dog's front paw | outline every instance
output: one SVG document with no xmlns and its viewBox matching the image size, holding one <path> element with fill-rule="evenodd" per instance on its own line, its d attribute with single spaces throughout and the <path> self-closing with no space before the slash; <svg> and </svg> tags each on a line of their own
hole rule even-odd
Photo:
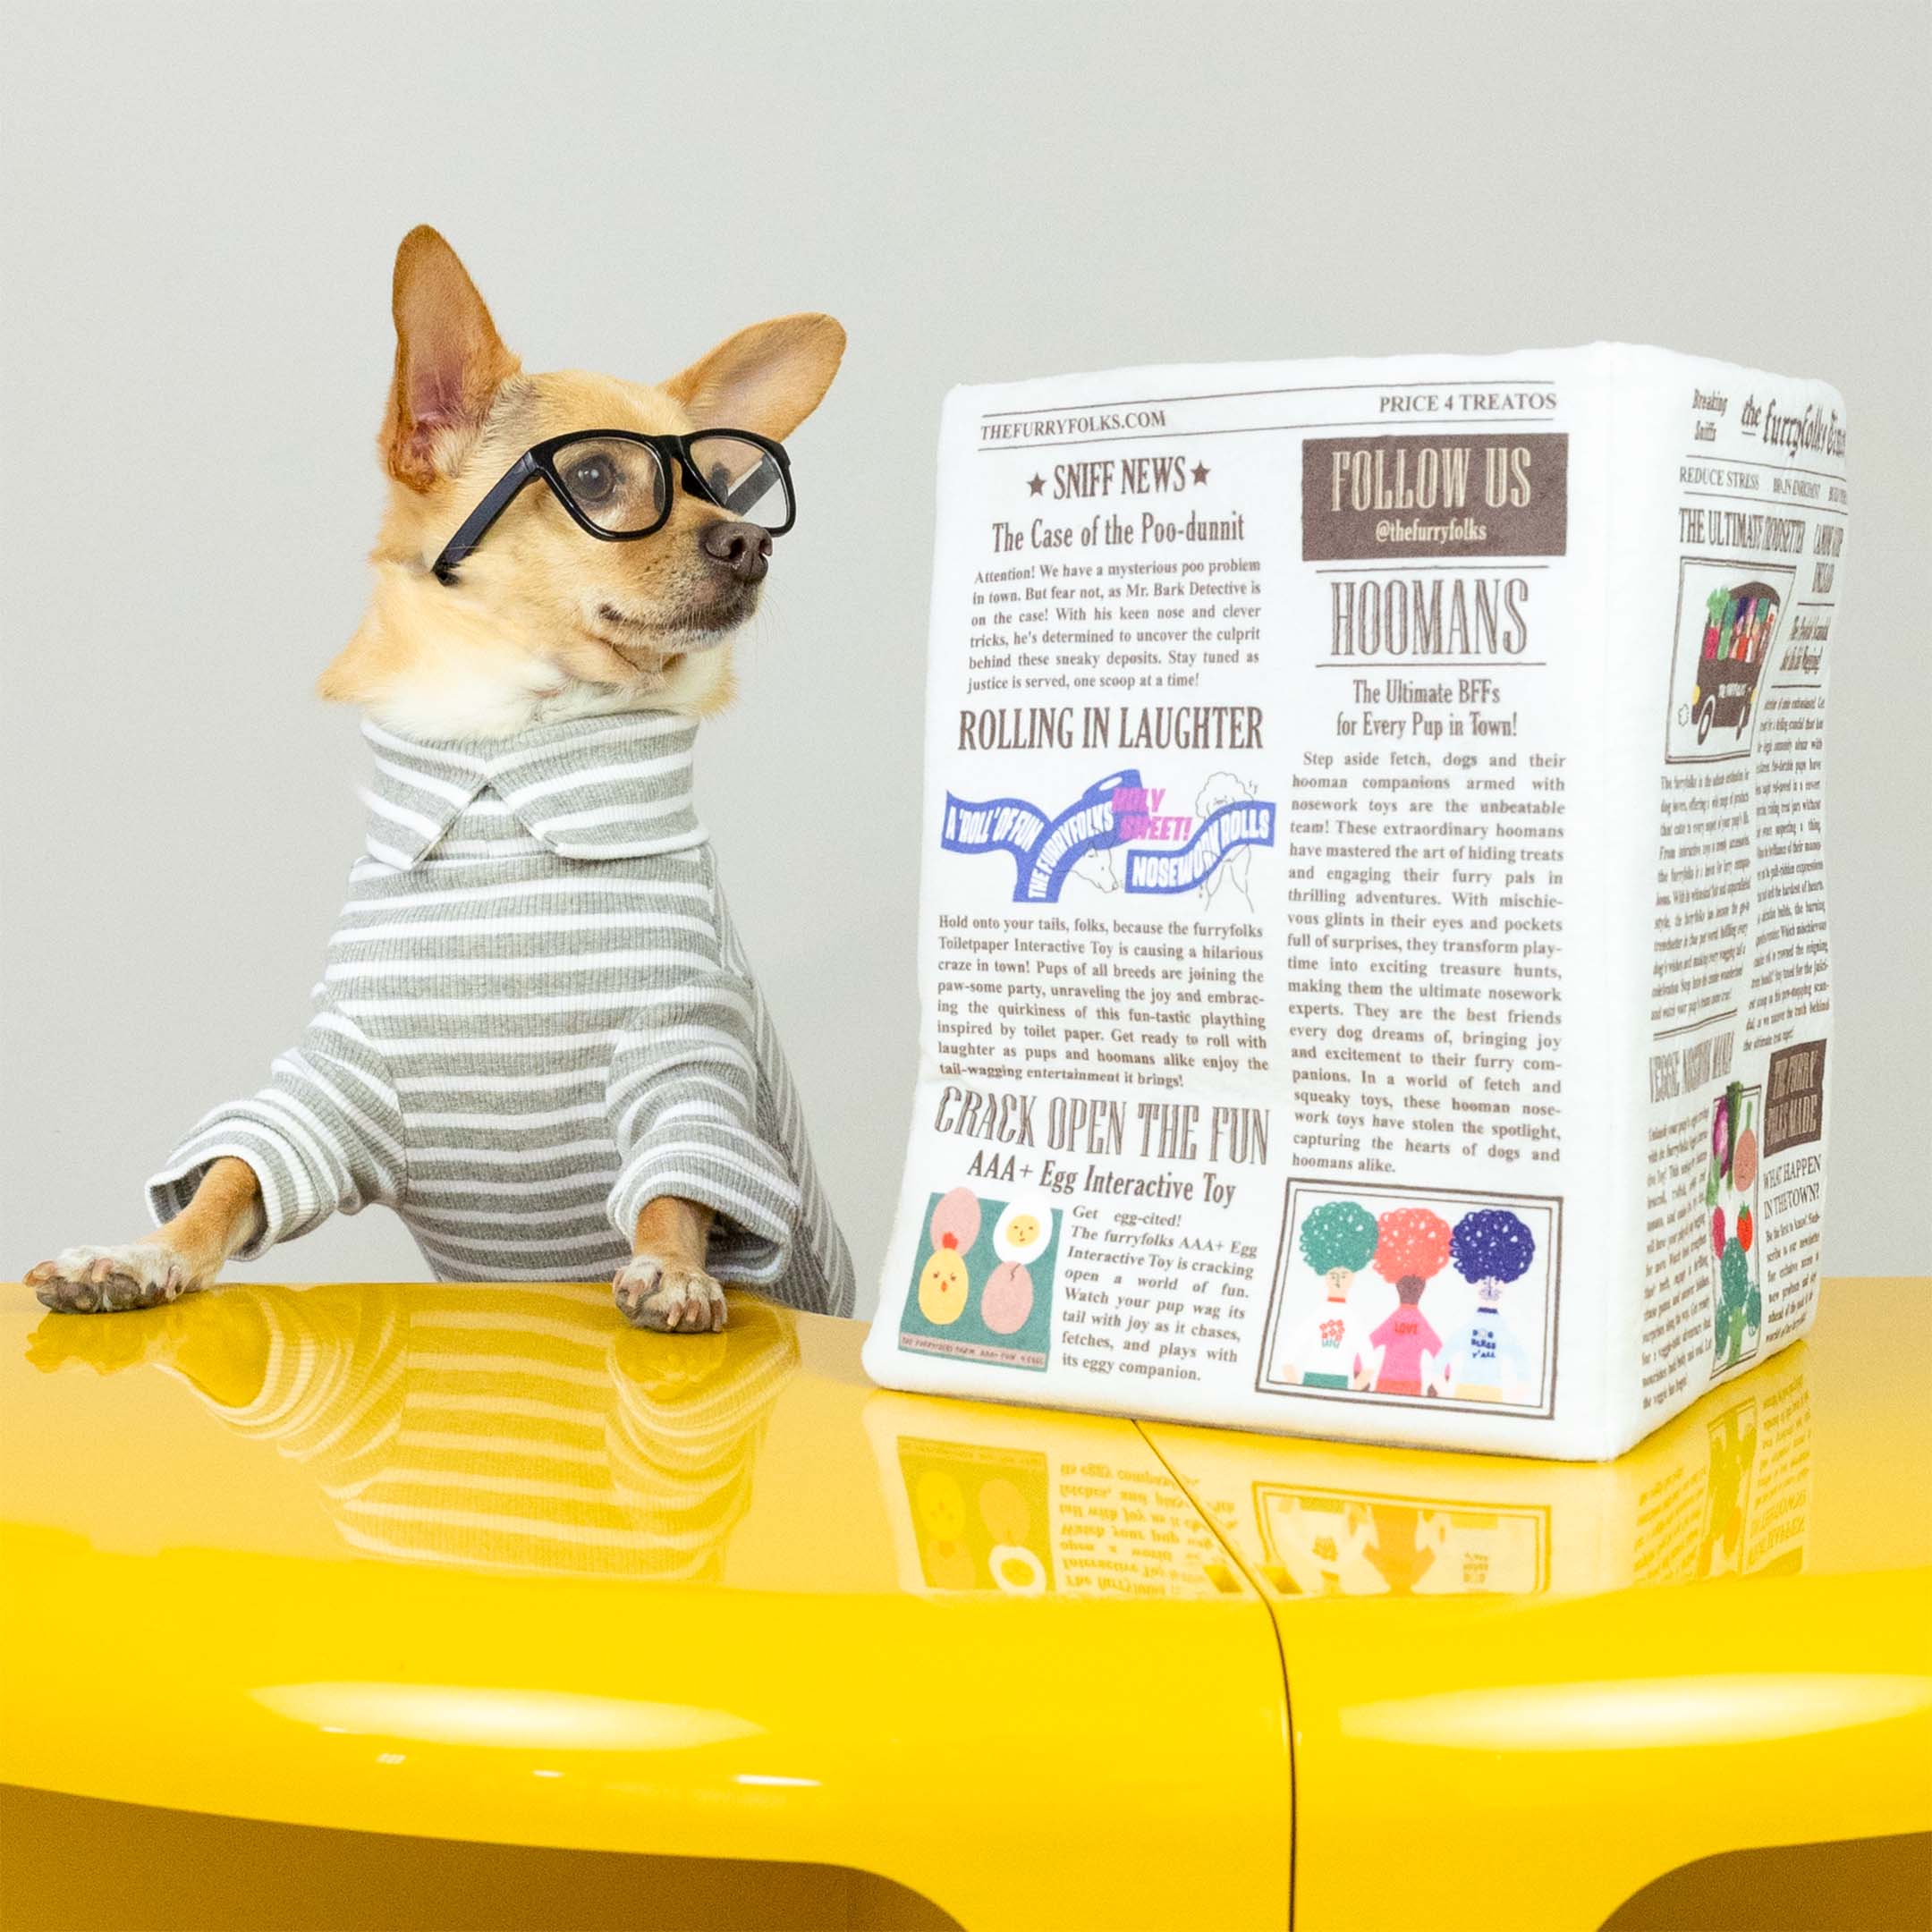
<svg viewBox="0 0 1932 1932">
<path fill-rule="evenodd" d="M 169 1303 L 204 1285 L 187 1259 L 157 1243 L 136 1243 L 116 1246 L 75 1246 L 30 1270 L 24 1279 L 47 1308 L 60 1312 L 118 1311 Z"/>
<path fill-rule="evenodd" d="M 635 1255 L 614 1277 L 614 1298 L 621 1311 L 634 1326 L 659 1331 L 693 1333 L 723 1331 L 727 1320 L 725 1298 L 721 1284 L 702 1271 L 665 1262 L 647 1254 Z"/>
</svg>

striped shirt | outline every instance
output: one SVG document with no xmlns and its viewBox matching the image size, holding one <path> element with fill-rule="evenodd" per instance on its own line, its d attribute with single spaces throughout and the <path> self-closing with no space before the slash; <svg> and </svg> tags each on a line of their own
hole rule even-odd
<svg viewBox="0 0 1932 1932">
<path fill-rule="evenodd" d="M 377 1558 L 556 1575 L 603 1575 L 716 1582 L 728 1540 L 750 1503 L 754 1467 L 772 1406 L 799 1363 L 795 1318 L 784 1310 L 739 1301 L 724 1334 L 659 1338 L 628 1329 L 602 1289 L 537 1284 L 485 1289 L 363 1284 L 300 1290 L 250 1284 L 211 1303 L 195 1329 L 202 1358 L 226 1335 L 249 1335 L 233 1358 L 260 1351 L 259 1383 L 240 1401 L 220 1399 L 174 1367 L 227 1426 L 309 1468 L 341 1537 L 357 1552 Z"/>
<path fill-rule="evenodd" d="M 656 1197 L 675 1195 L 715 1209 L 708 1269 L 802 1309 L 849 1314 L 855 1292 L 851 1261 L 818 1177 L 789 1071 L 719 890 L 713 851 L 691 795 L 694 723 L 667 713 L 572 719 L 501 741 L 417 742 L 366 723 L 376 762 L 365 855 L 355 864 L 309 1029 L 258 1094 L 207 1114 L 148 1185 L 157 1222 L 183 1208 L 213 1159 L 234 1155 L 256 1173 L 267 1223 L 242 1258 L 375 1201 L 401 1213 L 439 1281 L 596 1280 L 627 1259 L 639 1211 Z"/>
</svg>

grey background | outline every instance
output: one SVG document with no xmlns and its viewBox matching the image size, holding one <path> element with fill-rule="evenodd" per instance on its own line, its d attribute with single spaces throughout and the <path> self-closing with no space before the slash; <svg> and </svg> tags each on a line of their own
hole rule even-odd
<svg viewBox="0 0 1932 1932">
<path fill-rule="evenodd" d="M 1932 1170 L 1926 773 L 1928 9 L 1922 4 L 1671 6 L 733 5 L 14 4 L 4 79 L 4 1174 L 0 1271 L 143 1228 L 140 1181 L 199 1112 L 255 1085 L 300 1028 L 360 828 L 355 721 L 311 697 L 313 678 L 356 623 L 380 498 L 372 446 L 392 351 L 386 287 L 395 242 L 419 219 L 450 235 L 525 362 L 662 377 L 741 324 L 807 306 L 840 316 L 852 348 L 826 406 L 793 439 L 804 511 L 742 657 L 742 704 L 703 735 L 699 784 L 734 902 L 806 1092 L 820 1155 L 871 1305 L 914 1075 L 918 787 L 936 410 L 948 384 L 1147 361 L 1653 341 L 1835 381 L 1850 408 L 1856 516 L 1834 673 L 1829 835 L 1839 996 L 1826 1268 L 1842 1274 L 1925 1270 Z M 401 1224 L 375 1213 L 336 1222 L 247 1273 L 301 1278 L 422 1278 Z"/>
</svg>

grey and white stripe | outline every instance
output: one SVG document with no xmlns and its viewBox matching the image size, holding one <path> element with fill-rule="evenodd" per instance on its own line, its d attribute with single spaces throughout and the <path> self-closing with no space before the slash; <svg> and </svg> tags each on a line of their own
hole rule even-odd
<svg viewBox="0 0 1932 1932">
<path fill-rule="evenodd" d="M 307 1033 L 273 1068 L 271 1085 L 202 1119 L 148 1187 L 157 1220 L 180 1211 L 213 1158 L 239 1156 L 259 1179 L 267 1225 L 243 1258 L 375 1201 L 402 1213 L 439 1280 L 588 1280 L 613 1272 L 629 1254 L 637 1214 L 651 1199 L 672 1193 L 716 1209 L 710 1270 L 800 1309 L 849 1314 L 855 1292 L 850 1259 L 818 1180 L 794 1086 L 717 883 L 714 854 L 691 796 L 693 723 L 648 712 L 546 725 L 506 741 L 422 742 L 365 724 L 376 761 L 365 857 L 356 863 Z"/>
</svg>

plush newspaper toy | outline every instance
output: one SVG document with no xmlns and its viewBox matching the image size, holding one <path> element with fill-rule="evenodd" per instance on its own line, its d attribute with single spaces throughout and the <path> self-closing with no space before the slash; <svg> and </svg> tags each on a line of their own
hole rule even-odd
<svg viewBox="0 0 1932 1932">
<path fill-rule="evenodd" d="M 1829 1004 L 1822 843 L 1824 711 L 1849 510 L 1843 404 L 1826 386 L 1641 348 L 1602 346 L 1505 356 L 1139 369 L 954 391 L 942 421 L 923 843 L 921 1062 L 912 1131 L 866 1365 L 890 1386 L 1311 1434 L 1567 1458 L 1608 1457 L 1807 1329 L 1818 1304 Z"/>
</svg>

